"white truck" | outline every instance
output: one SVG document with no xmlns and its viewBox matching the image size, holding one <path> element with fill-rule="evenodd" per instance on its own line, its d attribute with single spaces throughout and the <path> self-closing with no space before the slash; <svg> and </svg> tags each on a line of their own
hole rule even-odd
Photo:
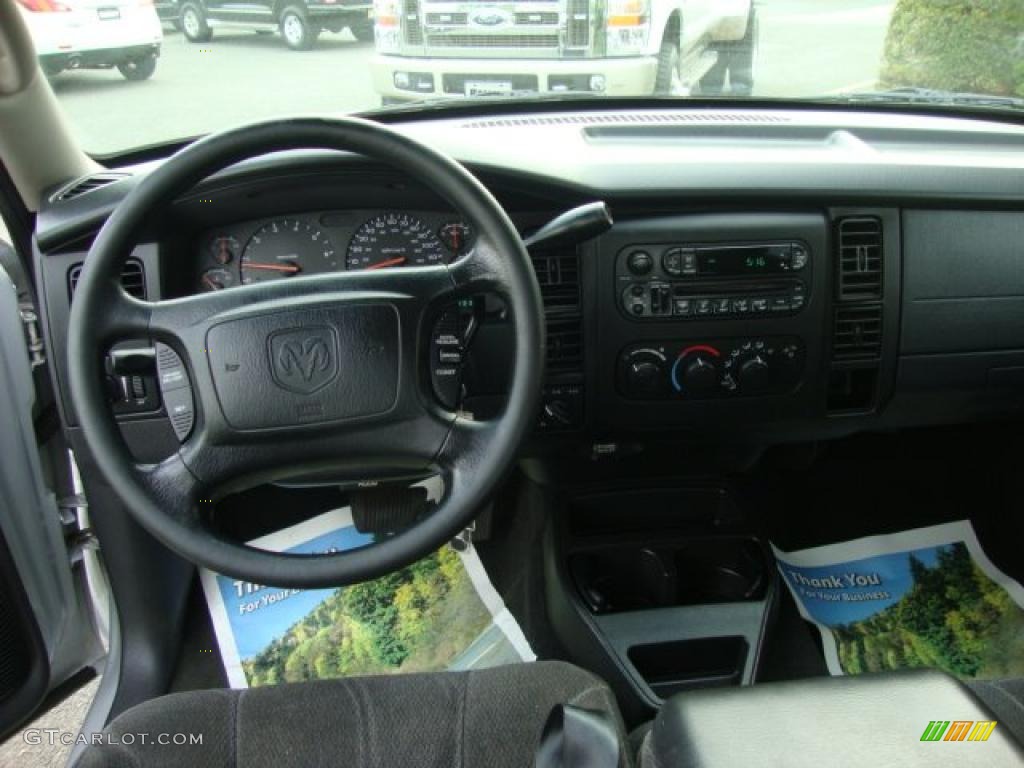
<svg viewBox="0 0 1024 768">
<path fill-rule="evenodd" d="M 753 0 L 375 0 L 375 55 L 370 63 L 374 85 L 384 104 L 451 97 L 573 93 L 616 96 L 711 94 L 748 94 L 753 86 L 753 67 L 757 36 L 756 8 Z"/>
</svg>

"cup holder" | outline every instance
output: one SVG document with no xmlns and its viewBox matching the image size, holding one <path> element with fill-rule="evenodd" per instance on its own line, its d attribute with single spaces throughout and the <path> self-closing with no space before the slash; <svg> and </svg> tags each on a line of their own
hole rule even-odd
<svg viewBox="0 0 1024 768">
<path fill-rule="evenodd" d="M 699 605 L 756 600 L 763 598 L 769 578 L 771 564 L 769 556 L 759 541 L 751 537 L 694 538 L 672 544 L 644 545 L 619 545 L 575 553 L 569 560 L 570 571 L 577 588 L 585 603 L 596 613 L 609 613 L 686 605 Z"/>
</svg>

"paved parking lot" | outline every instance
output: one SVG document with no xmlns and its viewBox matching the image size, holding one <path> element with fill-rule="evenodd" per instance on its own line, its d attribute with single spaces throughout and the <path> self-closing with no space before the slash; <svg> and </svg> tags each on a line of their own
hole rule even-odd
<svg viewBox="0 0 1024 768">
<path fill-rule="evenodd" d="M 287 114 L 349 112 L 375 107 L 380 103 L 369 82 L 367 64 L 374 51 L 372 44 L 358 43 L 346 32 L 322 35 L 314 51 L 300 52 L 289 51 L 277 36 L 218 30 L 210 44 L 189 44 L 180 34 L 167 29 L 161 59 L 153 79 L 139 83 L 126 82 L 116 70 L 66 72 L 54 78 L 54 88 L 87 150 L 102 153 L 178 136 L 196 135 L 251 120 Z M 757 63 L 756 94 L 771 96 L 817 95 L 871 87 L 877 78 L 880 56 L 893 0 L 760 0 L 761 29 Z"/>
</svg>

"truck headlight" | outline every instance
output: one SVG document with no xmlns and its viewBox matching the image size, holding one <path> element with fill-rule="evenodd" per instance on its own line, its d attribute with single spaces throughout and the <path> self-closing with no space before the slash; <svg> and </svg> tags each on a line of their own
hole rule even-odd
<svg viewBox="0 0 1024 768">
<path fill-rule="evenodd" d="M 403 0 L 374 0 L 374 23 L 376 51 L 383 53 L 399 52 L 401 40 L 401 8 Z"/>
<path fill-rule="evenodd" d="M 627 55 L 639 53 L 646 47 L 650 26 L 650 0 L 608 0 L 607 9 L 607 55 Z"/>
</svg>

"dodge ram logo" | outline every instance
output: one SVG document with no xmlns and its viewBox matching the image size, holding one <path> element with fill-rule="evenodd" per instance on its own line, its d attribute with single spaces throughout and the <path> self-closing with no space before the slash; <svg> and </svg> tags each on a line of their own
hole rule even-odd
<svg viewBox="0 0 1024 768">
<path fill-rule="evenodd" d="M 469 15 L 469 22 L 473 26 L 492 28 L 508 26 L 512 25 L 514 19 L 513 15 L 503 10 L 494 8 L 479 9 Z"/>
<path fill-rule="evenodd" d="M 328 326 L 278 332 L 270 338 L 269 349 L 271 369 L 275 382 L 284 389 L 300 394 L 312 394 L 329 384 L 338 374 L 335 333 Z"/>
</svg>

